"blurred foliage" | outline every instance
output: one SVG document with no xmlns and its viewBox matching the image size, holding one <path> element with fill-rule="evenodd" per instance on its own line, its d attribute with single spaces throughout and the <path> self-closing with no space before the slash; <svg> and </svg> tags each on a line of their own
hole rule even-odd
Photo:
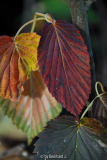
<svg viewBox="0 0 107 160">
<path fill-rule="evenodd" d="M 99 22 L 99 18 L 97 12 L 92 8 L 90 8 L 88 12 L 88 17 L 89 23 L 91 23 L 95 25 L 97 24 L 97 26 Z"/>
<path fill-rule="evenodd" d="M 46 12 L 48 12 L 48 13 L 53 15 L 56 20 L 63 20 L 70 21 L 71 20 L 71 16 L 70 11 L 69 4 L 67 0 L 44 0 L 46 1 L 42 0 L 43 5 L 46 7 Z"/>
<path fill-rule="evenodd" d="M 42 8 L 45 8 L 45 12 L 46 12 L 53 15 L 56 20 L 62 20 L 71 21 L 71 16 L 69 4 L 67 0 L 44 0 L 46 1 L 42 0 L 41 1 L 43 6 L 45 6 Z M 98 24 L 99 20 L 99 19 L 98 15 L 96 11 L 92 6 L 89 10 L 88 15 L 89 23 L 96 24 Z"/>
<path fill-rule="evenodd" d="M 26 140 L 26 136 L 24 132 L 23 133 L 21 129 L 17 129 L 16 125 L 14 125 L 10 117 L 9 119 L 8 117 L 4 115 L 3 111 L 0 107 L 0 140 L 3 136 L 4 137 L 11 139 L 18 140 L 23 140 L 21 141 Z"/>
</svg>

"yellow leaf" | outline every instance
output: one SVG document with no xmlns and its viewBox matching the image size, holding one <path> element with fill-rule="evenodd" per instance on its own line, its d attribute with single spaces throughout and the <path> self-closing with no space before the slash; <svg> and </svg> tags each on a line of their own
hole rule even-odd
<svg viewBox="0 0 107 160">
<path fill-rule="evenodd" d="M 37 59 L 37 48 L 40 40 L 40 36 L 35 33 L 22 33 L 15 38 L 15 41 L 12 37 L 4 36 L 0 36 L 0 96 L 3 96 L 4 98 L 8 98 L 11 100 L 15 100 L 19 99 L 21 92 L 22 94 L 23 88 L 23 83 L 28 79 L 31 72 L 33 69 L 33 71 L 38 70 Z"/>
</svg>

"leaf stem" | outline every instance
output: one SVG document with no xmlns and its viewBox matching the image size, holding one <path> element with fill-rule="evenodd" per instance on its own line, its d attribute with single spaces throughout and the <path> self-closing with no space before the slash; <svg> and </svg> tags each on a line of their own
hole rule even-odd
<svg viewBox="0 0 107 160">
<path fill-rule="evenodd" d="M 82 120 L 86 113 L 91 107 L 94 101 L 98 96 L 99 98 L 99 95 L 95 97 L 92 102 L 91 102 L 83 113 L 80 119 L 81 120 Z"/>
<path fill-rule="evenodd" d="M 25 27 L 31 23 L 32 23 L 39 20 L 47 20 L 44 18 L 38 18 L 31 20 L 23 25 L 18 31 L 15 36 L 14 40 L 16 37 L 17 35 L 18 37 L 18 35 L 24 27 Z"/>
<path fill-rule="evenodd" d="M 34 21 L 31 28 L 31 32 L 35 32 L 34 31 L 36 25 L 36 21 Z M 34 19 L 37 19 L 37 15 L 34 15 Z"/>
<path fill-rule="evenodd" d="M 83 113 L 80 119 L 81 120 L 82 120 L 87 111 L 90 109 L 93 104 L 93 103 L 95 99 L 102 96 L 105 92 L 103 86 L 100 82 L 97 81 L 95 85 L 95 88 L 97 95 L 93 100 L 88 106 L 84 112 Z M 97 86 L 99 84 L 101 88 L 101 91 L 104 93 L 99 94 Z M 100 97 L 100 99 L 102 102 L 103 103 L 102 99 Z"/>
<path fill-rule="evenodd" d="M 41 13 L 36 12 L 34 15 L 34 19 L 38 18 L 37 17 L 37 16 L 41 16 L 43 18 L 44 16 L 44 19 L 46 15 Z M 35 28 L 36 25 L 36 21 L 34 21 L 32 25 L 31 32 L 33 32 Z M 46 20 L 46 19 L 45 18 L 45 20 Z"/>
<path fill-rule="evenodd" d="M 45 17 L 46 14 L 44 14 L 36 12 L 34 16 L 36 15 L 37 16 Z"/>
<path fill-rule="evenodd" d="M 100 82 L 96 82 L 95 87 L 95 89 L 98 96 L 99 94 L 97 86 L 99 84 L 101 88 L 101 91 L 104 93 L 105 92 L 103 86 Z"/>
<path fill-rule="evenodd" d="M 55 23 L 55 20 L 54 19 L 52 19 L 51 15 L 48 14 L 42 14 L 42 13 L 39 13 L 37 12 L 35 13 L 34 18 L 33 20 L 31 20 L 29 22 L 25 23 L 17 32 L 16 35 L 15 35 L 14 40 L 16 38 L 16 36 L 18 36 L 19 33 L 21 32 L 22 29 L 31 23 L 33 23 L 32 28 L 31 28 L 31 32 L 33 32 L 36 24 L 36 21 L 38 21 L 38 20 L 46 20 L 47 22 L 52 23 L 54 24 Z M 42 16 L 41 18 L 35 18 L 35 17 L 37 17 L 37 14 L 38 16 Z M 34 23 L 33 22 L 34 22 Z"/>
</svg>

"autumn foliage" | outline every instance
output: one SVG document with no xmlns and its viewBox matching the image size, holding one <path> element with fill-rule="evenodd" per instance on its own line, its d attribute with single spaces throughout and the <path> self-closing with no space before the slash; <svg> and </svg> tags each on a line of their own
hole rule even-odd
<svg viewBox="0 0 107 160">
<path fill-rule="evenodd" d="M 56 99 L 57 101 L 61 103 L 64 108 L 65 106 L 65 108 L 76 116 L 81 113 L 82 110 L 85 104 L 88 99 L 90 91 L 91 91 L 90 67 L 89 60 L 89 55 L 87 51 L 87 48 L 79 32 L 73 25 L 68 23 L 64 21 L 56 21 L 54 24 L 50 23 L 46 23 L 42 31 L 40 43 L 38 49 L 38 61 L 41 73 L 45 83 L 47 85 L 50 92 Z"/>
<path fill-rule="evenodd" d="M 94 100 L 100 101 L 104 109 L 107 108 L 107 92 L 105 92 L 102 85 L 98 82 L 103 93 L 99 94 L 96 86 L 97 97 L 93 100 L 82 114 L 81 119 L 79 116 L 87 102 L 91 91 L 91 83 L 90 60 L 88 51 L 83 39 L 78 29 L 73 25 L 65 21 L 61 20 L 56 21 L 51 15 L 47 14 L 46 15 L 37 13 L 39 15 L 44 17 L 31 20 L 28 24 L 37 20 L 46 20 L 47 22 L 44 26 L 40 36 L 34 32 L 28 33 L 17 33 L 15 37 L 4 36 L 0 36 L 0 106 L 6 115 L 12 118 L 13 123 L 14 123 L 25 132 L 28 138 L 28 143 L 30 144 L 33 138 L 39 134 L 40 138 L 36 143 L 35 152 L 36 153 L 35 160 L 39 160 L 41 155 L 41 154 L 49 156 L 49 153 L 55 155 L 65 155 L 69 160 L 88 159 L 90 160 L 95 159 L 104 159 L 107 154 L 106 148 L 107 140 L 107 129 L 103 127 L 100 122 L 93 118 L 84 118 L 85 114 L 92 105 L 97 106 L 96 108 L 99 109 L 99 106 Z M 66 116 L 54 119 L 59 115 L 62 110 L 62 106 L 73 115 L 71 116 Z M 94 117 L 98 112 L 97 111 L 93 113 Z M 41 157 L 45 159 L 47 157 Z"/>
<path fill-rule="evenodd" d="M 13 38 L 6 36 L 1 36 L 0 39 L 0 95 L 5 98 L 9 98 L 11 100 L 16 100 L 20 98 L 20 94 L 22 93 L 23 89 L 23 84 L 29 77 L 31 70 L 35 71 L 36 70 L 38 69 L 37 62 L 37 47 L 39 42 L 40 36 L 35 33 L 23 33 L 18 36 L 14 38 Z"/>
</svg>

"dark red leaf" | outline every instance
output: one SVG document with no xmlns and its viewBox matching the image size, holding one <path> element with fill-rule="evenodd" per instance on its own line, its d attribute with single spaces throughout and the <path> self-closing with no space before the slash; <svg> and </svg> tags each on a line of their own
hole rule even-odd
<svg viewBox="0 0 107 160">
<path fill-rule="evenodd" d="M 82 37 L 79 32 L 73 25 L 61 20 L 60 21 L 56 21 L 55 24 L 49 23 L 45 24 L 42 32 L 41 37 L 40 43 L 38 49 L 38 57 L 40 69 L 41 73 L 46 84 L 47 85 L 50 92 L 57 100 L 59 102 L 69 111 L 75 115 L 77 116 L 81 111 L 83 108 L 89 96 L 90 91 L 91 89 L 90 70 L 89 59 L 89 55 L 87 51 L 87 48 Z"/>
</svg>

